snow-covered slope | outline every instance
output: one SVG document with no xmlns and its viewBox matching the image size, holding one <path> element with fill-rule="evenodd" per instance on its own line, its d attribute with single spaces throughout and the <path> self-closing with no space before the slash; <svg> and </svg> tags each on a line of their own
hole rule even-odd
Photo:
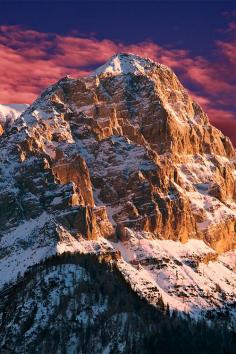
<svg viewBox="0 0 236 354">
<path fill-rule="evenodd" d="M 151 235 L 136 234 L 132 234 L 130 240 L 123 243 L 118 242 L 114 247 L 119 249 L 124 260 L 119 263 L 120 269 L 130 281 L 137 292 L 148 298 L 148 301 L 154 304 L 158 302 L 158 297 L 161 295 L 165 304 L 169 304 L 170 308 L 189 313 L 194 317 L 198 317 L 204 314 L 210 318 L 217 317 L 217 311 L 213 314 L 216 309 L 224 309 L 225 313 L 232 312 L 232 318 L 236 315 L 235 307 L 236 285 L 236 279 L 235 268 L 230 265 L 231 260 L 235 257 L 236 253 L 225 253 L 223 258 L 206 245 L 203 241 L 197 240 L 191 240 L 184 244 L 170 240 L 154 240 Z M 146 289 L 152 289 L 151 292 Z"/>
<path fill-rule="evenodd" d="M 146 298 L 151 304 L 155 305 L 161 295 L 165 304 L 172 309 L 188 313 L 194 317 L 208 315 L 212 311 L 212 318 L 217 315 L 217 311 L 232 312 L 235 301 L 236 278 L 235 269 L 236 251 L 230 251 L 219 256 L 216 252 L 200 240 L 193 239 L 184 244 L 180 242 L 169 240 L 160 240 L 154 239 L 152 233 L 134 232 L 130 229 L 125 230 L 129 235 L 129 240 L 121 242 L 117 240 L 111 241 L 101 238 L 94 240 L 75 239 L 63 227 L 59 230 L 61 241 L 57 242 L 52 238 L 43 240 L 36 237 L 37 233 L 44 229 L 45 225 L 49 220 L 47 215 L 42 215 L 37 219 L 31 220 L 21 225 L 11 233 L 2 238 L 0 245 L 3 254 L 10 250 L 11 256 L 3 257 L 1 261 L 1 268 L 0 273 L 1 285 L 12 283 L 31 266 L 55 254 L 63 254 L 64 252 L 101 255 L 106 254 L 114 255 L 114 259 L 118 256 L 117 266 L 126 280 L 131 283 L 134 290 L 142 297 Z M 25 245 L 30 243 L 30 247 L 25 250 Z"/>
<path fill-rule="evenodd" d="M 115 55 L 106 63 L 100 67 L 95 70 L 91 75 L 92 76 L 101 75 L 99 74 L 105 75 L 109 75 L 114 76 L 122 74 L 135 74 L 137 75 L 142 74 L 146 74 L 153 69 L 156 64 L 149 59 L 149 61 L 139 56 L 132 54 L 121 53 Z M 165 67 L 162 65 L 163 69 Z"/>
<path fill-rule="evenodd" d="M 163 305 L 159 299 L 162 313 L 138 297 L 138 296 L 120 276 L 119 272 L 107 264 L 99 262 L 94 256 L 89 256 L 64 254 L 64 256 L 49 258 L 46 263 L 31 268 L 24 278 L 18 281 L 17 285 L 5 291 L 5 298 L 1 301 L 1 305 L 5 310 L 1 318 L 0 337 L 0 343 L 1 353 L 30 354 L 53 354 L 57 353 L 82 354 L 86 353 L 93 354 L 131 354 L 176 354 L 183 353 L 182 348 L 188 353 L 195 354 L 221 354 L 226 348 L 232 353 L 233 345 L 233 337 L 227 330 L 226 326 L 217 327 L 217 320 L 213 326 L 208 327 L 202 322 L 195 323 L 188 318 L 184 319 L 173 314 L 170 319 L 167 308 L 163 313 Z"/>
</svg>

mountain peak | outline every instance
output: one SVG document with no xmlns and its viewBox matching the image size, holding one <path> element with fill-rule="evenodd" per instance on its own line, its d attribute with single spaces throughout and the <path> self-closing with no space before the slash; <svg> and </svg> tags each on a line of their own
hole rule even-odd
<svg viewBox="0 0 236 354">
<path fill-rule="evenodd" d="M 120 325 L 122 308 L 115 304 L 114 318 L 107 322 L 112 311 L 105 305 L 113 303 L 107 298 L 111 288 L 117 293 L 117 285 L 105 290 L 106 271 L 104 262 L 111 266 L 121 281 L 152 305 L 184 313 L 196 318 L 206 318 L 213 321 L 223 318 L 229 327 L 235 325 L 235 299 L 236 276 L 234 271 L 236 256 L 235 249 L 236 209 L 235 151 L 229 140 L 209 123 L 207 116 L 188 94 L 172 70 L 163 65 L 132 54 L 116 54 L 90 78 L 71 79 L 66 76 L 45 90 L 41 95 L 12 125 L 7 125 L 0 139 L 0 294 L 4 300 L 0 315 L 3 320 L 0 330 L 0 347 L 9 352 L 16 347 L 16 353 L 24 353 L 25 344 L 32 354 L 44 333 L 41 328 L 48 333 L 61 318 L 66 318 L 65 323 L 51 336 L 57 339 L 60 328 L 66 329 L 65 348 L 71 348 L 92 354 L 91 345 L 95 343 L 93 335 L 89 346 L 80 348 L 80 342 L 73 342 L 81 328 L 81 323 L 88 333 L 100 333 L 101 319 L 114 326 Z M 85 288 L 90 289 L 93 282 L 102 279 L 102 290 L 99 296 L 88 293 L 89 301 L 84 301 Z M 117 352 L 106 339 L 100 352 Z M 85 280 L 91 278 L 89 271 L 96 268 L 102 271 L 86 285 Z M 41 342 L 38 352 L 47 353 L 47 342 Z M 23 307 L 29 310 L 22 313 L 22 294 L 17 294 L 21 286 L 24 297 Z M 71 256 L 75 257 L 75 271 L 71 275 Z M 35 284 L 39 284 L 42 279 L 42 290 L 35 291 Z M 72 317 L 79 328 L 69 325 Z M 125 349 L 122 354 L 130 353 L 130 345 Z M 77 304 L 74 299 L 84 300 Z M 50 312 L 45 306 L 50 303 Z M 83 312 L 88 307 L 88 316 Z M 7 340 L 10 348 L 4 347 Z M 46 273 L 41 278 L 41 270 Z"/>
<path fill-rule="evenodd" d="M 105 64 L 101 66 L 93 72 L 91 76 L 94 76 L 102 74 L 108 74 L 114 76 L 123 74 L 127 74 L 131 73 L 136 74 L 144 74 L 154 65 L 156 65 L 153 61 L 148 58 L 144 58 L 134 54 L 128 53 L 120 53 L 113 55 Z"/>
</svg>

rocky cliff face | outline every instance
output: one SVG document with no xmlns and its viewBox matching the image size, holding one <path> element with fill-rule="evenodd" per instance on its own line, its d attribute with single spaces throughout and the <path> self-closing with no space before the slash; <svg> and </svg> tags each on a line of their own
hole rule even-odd
<svg viewBox="0 0 236 354">
<path fill-rule="evenodd" d="M 1 243 L 2 283 L 13 280 L 16 264 L 20 265 L 19 270 L 22 274 L 29 266 L 41 259 L 65 250 L 101 254 L 116 249 L 121 253 L 120 270 L 125 274 L 128 268 L 133 276 L 137 273 L 137 267 L 144 267 L 144 273 L 151 270 L 152 260 L 143 262 L 137 249 L 143 249 L 140 243 L 133 248 L 134 243 L 140 239 L 148 240 L 154 249 L 165 248 L 165 240 L 187 242 L 193 238 L 202 245 L 192 260 L 184 248 L 175 255 L 176 263 L 172 264 L 172 270 L 183 266 L 195 272 L 191 262 L 201 263 L 212 254 L 217 260 L 217 253 L 230 251 L 231 261 L 220 259 L 217 267 L 222 267 L 228 276 L 222 278 L 223 290 L 230 303 L 235 300 L 234 287 L 227 284 L 226 278 L 235 280 L 233 263 L 236 223 L 236 159 L 235 150 L 228 138 L 210 124 L 207 117 L 198 104 L 193 101 L 172 71 L 167 67 L 133 55 L 120 54 L 113 57 L 103 66 L 88 77 L 80 79 L 64 78 L 46 90 L 0 138 L 1 177 L 0 182 L 0 227 L 2 234 Z M 172 295 L 167 285 L 159 284 L 157 275 L 157 297 L 164 291 L 169 302 Z M 198 300 L 201 292 L 196 286 L 193 292 L 196 302 L 196 308 L 202 308 Z M 185 273 L 187 282 L 192 282 L 190 275 Z M 7 268 L 12 270 L 11 275 L 4 272 Z M 215 306 L 222 306 L 223 301 L 219 300 Z M 171 258 L 171 252 L 168 248 L 167 258 Z M 154 251 L 149 258 L 158 257 Z M 167 264 L 158 268 L 161 273 Z M 189 260 L 185 265 L 183 257 Z M 201 273 L 202 280 L 207 275 Z M 180 305 L 182 311 L 187 307 Z M 212 277 L 212 271 L 206 277 Z"/>
</svg>

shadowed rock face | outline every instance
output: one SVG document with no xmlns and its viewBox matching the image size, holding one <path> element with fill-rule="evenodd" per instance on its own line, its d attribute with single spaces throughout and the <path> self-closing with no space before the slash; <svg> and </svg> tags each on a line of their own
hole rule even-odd
<svg viewBox="0 0 236 354">
<path fill-rule="evenodd" d="M 209 123 L 207 116 L 191 98 L 171 70 L 167 67 L 133 55 L 119 54 L 89 77 L 81 79 L 64 78 L 44 92 L 26 111 L 10 130 L 1 136 L 0 159 L 1 157 L 0 228 L 6 229 L 19 224 L 21 220 L 33 218 L 45 211 L 59 224 L 63 226 L 77 238 L 81 236 L 90 239 L 95 239 L 100 236 L 113 237 L 116 229 L 120 238 L 127 239 L 126 228 L 151 232 L 155 238 L 186 241 L 190 238 L 198 238 L 204 240 L 219 252 L 231 249 L 235 240 L 236 217 L 235 151 L 229 139 Z"/>
</svg>

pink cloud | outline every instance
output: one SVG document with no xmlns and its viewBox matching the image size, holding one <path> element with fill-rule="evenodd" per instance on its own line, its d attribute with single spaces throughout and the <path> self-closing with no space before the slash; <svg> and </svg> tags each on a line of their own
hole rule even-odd
<svg viewBox="0 0 236 354">
<path fill-rule="evenodd" d="M 87 74 L 92 66 L 97 66 L 104 63 L 109 57 L 118 52 L 130 52 L 145 56 L 169 66 L 175 71 L 183 82 L 193 93 L 197 100 L 207 111 L 211 120 L 229 136 L 235 140 L 235 120 L 233 112 L 236 108 L 235 76 L 236 62 L 236 34 L 234 30 L 236 24 L 231 21 L 229 26 L 232 39 L 227 42 L 220 41 L 216 42 L 217 56 L 213 62 L 203 57 L 194 57 L 186 50 L 179 50 L 168 48 L 164 48 L 153 42 L 145 42 L 127 45 L 107 39 L 99 40 L 95 38 L 81 38 L 75 35 L 63 36 L 51 33 L 43 33 L 17 26 L 0 26 L 0 103 L 31 103 L 42 90 L 62 77 L 68 74 L 74 77 L 80 77 Z"/>
<path fill-rule="evenodd" d="M 232 143 L 236 146 L 236 133 L 235 135 L 236 129 L 236 123 L 235 114 L 229 111 L 228 112 L 224 110 L 216 109 L 212 108 L 208 110 L 209 117 L 213 117 L 212 122 L 212 123 L 226 135 L 231 138 Z"/>
<path fill-rule="evenodd" d="M 216 106 L 214 106 L 214 101 L 213 101 L 209 98 L 198 95 L 192 92 L 191 91 L 191 95 L 196 102 L 198 102 L 208 115 L 212 123 L 226 135 L 230 138 L 234 145 L 235 147 L 236 145 L 236 120 L 235 118 L 236 114 L 233 112 L 226 109 L 228 108 L 222 109 Z"/>
<path fill-rule="evenodd" d="M 176 58 L 183 57 L 185 52 L 183 51 L 172 51 L 166 50 L 154 43 L 148 42 L 125 46 L 124 44 L 111 41 L 107 39 L 99 40 L 92 38 L 82 38 L 70 36 L 62 36 L 51 34 L 40 33 L 32 30 L 24 29 L 18 26 L 0 26 L 0 72 L 1 76 L 0 93 L 0 102 L 7 103 L 14 101 L 18 103 L 23 101 L 29 102 L 37 96 L 40 91 L 63 76 L 69 74 L 75 77 L 80 77 L 88 72 L 88 67 L 94 66 L 102 64 L 111 56 L 115 53 L 123 51 L 131 52 L 150 57 L 156 60 L 163 61 L 170 65 L 176 66 Z"/>
</svg>

